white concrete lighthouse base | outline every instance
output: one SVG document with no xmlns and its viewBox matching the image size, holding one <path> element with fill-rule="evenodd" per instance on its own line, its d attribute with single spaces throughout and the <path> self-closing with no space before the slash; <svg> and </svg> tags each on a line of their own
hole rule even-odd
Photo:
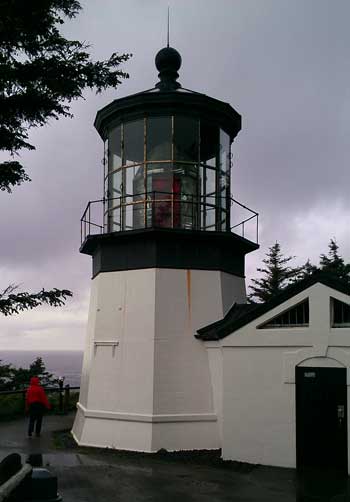
<svg viewBox="0 0 350 502">
<path fill-rule="evenodd" d="M 144 269 L 101 273 L 92 280 L 92 285 L 87 336 L 78 409 L 72 432 L 78 444 L 129 450 L 153 452 L 163 448 L 169 450 L 216 449 L 221 447 L 221 390 L 218 385 L 217 369 L 209 365 L 208 353 L 204 344 L 193 336 L 198 329 L 221 318 L 235 301 L 242 303 L 245 299 L 244 279 L 218 271 L 167 269 Z"/>
<path fill-rule="evenodd" d="M 218 436 L 217 419 L 216 414 L 197 416 L 183 415 L 163 416 L 155 415 L 123 416 L 123 414 L 98 412 L 86 410 L 79 404 L 73 431 L 73 435 L 78 444 L 85 446 L 102 446 L 117 449 L 148 452 L 155 452 L 162 448 L 169 451 L 203 449 L 215 449 L 220 447 L 220 440 Z"/>
</svg>

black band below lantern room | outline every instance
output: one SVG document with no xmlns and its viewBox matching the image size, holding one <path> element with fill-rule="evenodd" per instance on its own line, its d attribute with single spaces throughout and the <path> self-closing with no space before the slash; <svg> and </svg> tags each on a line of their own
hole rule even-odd
<svg viewBox="0 0 350 502">
<path fill-rule="evenodd" d="M 218 270 L 242 277 L 245 273 L 244 264 L 244 255 L 257 249 L 258 245 L 244 238 L 232 233 L 177 230 L 173 229 L 147 229 L 88 236 L 80 248 L 81 253 L 91 255 L 93 259 L 93 278 L 102 272 L 106 272 L 153 268 L 189 269 L 198 270 Z"/>
</svg>

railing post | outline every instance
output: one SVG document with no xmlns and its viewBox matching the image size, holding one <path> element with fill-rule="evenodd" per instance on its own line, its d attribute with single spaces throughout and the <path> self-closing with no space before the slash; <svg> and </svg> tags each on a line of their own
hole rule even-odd
<svg viewBox="0 0 350 502">
<path fill-rule="evenodd" d="M 91 204 L 89 203 L 88 217 L 89 219 L 88 223 L 89 235 L 91 234 Z"/>
<path fill-rule="evenodd" d="M 259 237 L 258 233 L 259 217 L 258 213 L 257 215 L 257 219 L 256 232 L 256 242 L 258 245 L 258 235 Z"/>
<path fill-rule="evenodd" d="M 59 412 L 62 413 L 63 411 L 63 389 L 64 377 L 60 377 L 59 380 Z"/>
<path fill-rule="evenodd" d="M 102 225 L 101 234 L 109 231 L 106 229 L 105 228 L 105 220 L 106 222 L 105 215 L 105 209 L 106 205 L 105 190 L 104 193 L 103 201 L 102 218 Z M 107 222 L 108 220 L 108 214 L 107 216 Z"/>
<path fill-rule="evenodd" d="M 24 414 L 26 411 L 26 392 L 27 391 L 23 390 L 22 395 L 22 399 Z"/>
<path fill-rule="evenodd" d="M 67 413 L 69 409 L 70 395 L 70 385 L 68 384 L 65 386 L 64 395 L 63 412 L 66 413 Z"/>
</svg>

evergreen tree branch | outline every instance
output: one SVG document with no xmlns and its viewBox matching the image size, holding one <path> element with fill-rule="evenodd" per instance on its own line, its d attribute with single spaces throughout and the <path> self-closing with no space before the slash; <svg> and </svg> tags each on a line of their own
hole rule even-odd
<svg viewBox="0 0 350 502">
<path fill-rule="evenodd" d="M 16 161 L 7 161 L 0 164 L 0 190 L 9 192 L 11 194 L 13 187 L 17 186 L 24 182 L 31 180 L 20 163 Z"/>
<path fill-rule="evenodd" d="M 68 290 L 60 290 L 55 288 L 48 291 L 44 289 L 37 293 L 20 292 L 16 294 L 12 293 L 0 296 L 0 313 L 6 316 L 19 313 L 26 310 L 35 308 L 41 305 L 46 304 L 55 307 L 63 306 L 67 297 L 72 297 L 72 292 Z"/>
</svg>

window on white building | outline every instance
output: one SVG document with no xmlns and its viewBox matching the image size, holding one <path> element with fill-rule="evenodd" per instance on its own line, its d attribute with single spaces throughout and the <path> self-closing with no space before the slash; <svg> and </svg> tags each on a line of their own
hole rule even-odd
<svg viewBox="0 0 350 502">
<path fill-rule="evenodd" d="M 306 327 L 309 325 L 309 303 L 308 298 L 300 303 L 270 319 L 257 327 L 260 329 L 283 328 Z"/>
<path fill-rule="evenodd" d="M 332 327 L 340 328 L 343 327 L 350 327 L 350 305 L 344 303 L 334 298 L 331 298 L 331 311 Z"/>
</svg>

